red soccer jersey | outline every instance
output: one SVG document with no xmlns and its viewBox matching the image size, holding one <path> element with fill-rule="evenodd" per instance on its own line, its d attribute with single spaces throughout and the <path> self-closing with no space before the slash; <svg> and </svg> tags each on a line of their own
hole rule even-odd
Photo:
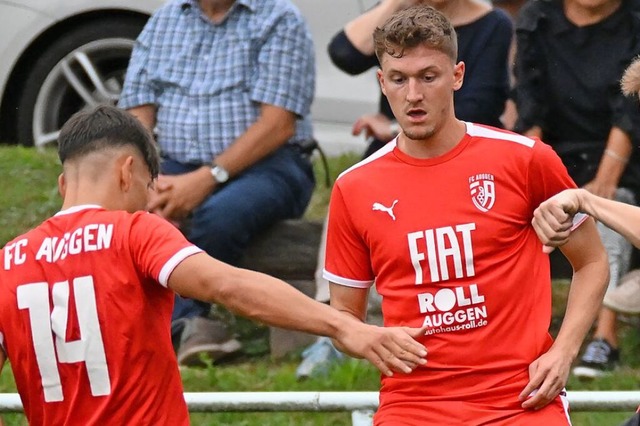
<svg viewBox="0 0 640 426">
<path fill-rule="evenodd" d="M 556 419 L 555 424 L 568 424 L 567 414 L 561 398 L 540 411 L 523 411 L 517 398 L 528 382 L 528 365 L 550 348 L 551 291 L 549 261 L 530 223 L 535 209 L 541 202 L 564 189 L 575 187 L 560 159 L 549 146 L 539 141 L 498 129 L 467 123 L 467 133 L 457 146 L 442 156 L 430 159 L 418 159 L 407 156 L 392 142 L 342 174 L 336 182 L 330 202 L 325 278 L 340 285 L 367 288 L 375 282 L 382 299 L 385 326 L 429 327 L 421 342 L 428 348 L 427 364 L 408 375 L 399 374 L 381 379 L 380 407 L 375 418 L 377 425 L 479 424 L 532 425 Z"/>
<path fill-rule="evenodd" d="M 96 206 L 82 206 L 58 213 L 33 230 L 15 239 L 4 248 L 0 257 L 0 333 L 4 337 L 3 347 L 10 361 L 27 418 L 32 425 L 103 425 L 107 424 L 164 425 L 189 425 L 189 418 L 176 359 L 171 345 L 170 324 L 174 294 L 166 286 L 169 275 L 183 259 L 201 250 L 189 243 L 176 228 L 157 216 L 142 212 L 131 214 L 121 211 L 108 211 Z"/>
</svg>

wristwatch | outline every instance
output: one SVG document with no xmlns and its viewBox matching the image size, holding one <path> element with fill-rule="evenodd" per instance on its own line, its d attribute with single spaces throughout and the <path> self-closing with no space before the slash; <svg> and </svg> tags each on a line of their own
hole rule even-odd
<svg viewBox="0 0 640 426">
<path fill-rule="evenodd" d="M 213 163 L 211 168 L 210 171 L 214 179 L 218 184 L 222 184 L 226 183 L 229 179 L 229 174 L 227 170 L 221 166 L 214 163 Z"/>
</svg>

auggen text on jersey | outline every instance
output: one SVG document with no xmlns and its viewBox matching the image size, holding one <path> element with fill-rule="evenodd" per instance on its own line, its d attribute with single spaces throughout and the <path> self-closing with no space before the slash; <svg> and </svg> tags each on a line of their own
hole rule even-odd
<svg viewBox="0 0 640 426">
<path fill-rule="evenodd" d="M 66 258 L 69 255 L 74 255 L 86 252 L 97 251 L 110 248 L 113 235 L 113 224 L 89 224 L 67 233 L 60 237 L 47 237 L 43 239 L 36 253 L 35 260 L 53 263 Z M 12 265 L 19 265 L 25 262 L 26 258 L 26 249 L 29 240 L 23 239 L 9 245 L 5 248 L 4 265 L 4 270 L 9 270 Z"/>
</svg>

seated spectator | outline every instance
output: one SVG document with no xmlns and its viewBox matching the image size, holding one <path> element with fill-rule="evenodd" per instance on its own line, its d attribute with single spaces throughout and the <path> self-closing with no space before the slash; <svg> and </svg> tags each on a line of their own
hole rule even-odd
<svg viewBox="0 0 640 426">
<path fill-rule="evenodd" d="M 621 94 L 618 83 L 625 68 L 640 51 L 640 14 L 634 11 L 638 6 L 638 0 L 598 0 L 586 2 L 582 0 L 530 0 L 520 11 L 516 27 L 517 47 L 515 70 L 515 95 L 518 114 L 515 130 L 530 136 L 540 137 L 556 150 L 576 183 L 596 195 L 636 205 L 640 180 L 640 156 L 637 149 L 640 135 L 640 111 L 635 103 Z M 604 375 L 619 363 L 618 339 L 616 333 L 616 313 L 604 307 L 599 314 L 592 341 L 588 344 L 580 362 L 573 370 L 574 375 L 585 379 Z M 608 253 L 610 264 L 609 292 L 615 288 L 629 268 L 632 247 L 627 239 L 598 222 L 598 228 Z"/>
<path fill-rule="evenodd" d="M 383 0 L 375 6 L 350 22 L 334 36 L 327 49 L 334 64 L 348 74 L 357 75 L 379 65 L 374 49 L 372 33 L 395 12 L 416 4 L 431 5 L 450 19 L 458 35 L 458 57 L 466 66 L 465 82 L 461 89 L 454 93 L 456 115 L 459 119 L 499 127 L 503 127 L 500 118 L 503 113 L 510 86 L 509 55 L 513 30 L 510 18 L 503 10 L 493 8 L 488 2 L 476 0 Z M 378 113 L 361 116 L 353 125 L 353 135 L 365 134 L 369 143 L 363 157 L 369 156 L 397 136 L 399 129 L 386 97 L 381 93 Z M 304 359 L 298 370 L 298 378 L 311 375 L 316 364 L 322 372 L 326 370 L 322 365 L 328 359 L 340 359 L 336 351 L 331 349 L 329 339 L 321 339 L 302 355 Z M 325 301 L 329 300 L 328 281 L 323 277 L 325 237 L 320 247 L 318 265 L 316 272 L 317 300 Z"/>
<path fill-rule="evenodd" d="M 314 177 L 310 162 L 299 146 L 312 138 L 310 107 L 314 93 L 315 76 L 314 53 L 310 34 L 302 15 L 289 1 L 271 0 L 174 0 L 168 2 L 153 15 L 138 38 L 132 55 L 119 105 L 138 117 L 146 127 L 157 131 L 157 141 L 163 155 L 162 170 L 149 209 L 170 220 L 179 223 L 188 239 L 215 258 L 236 265 L 252 238 L 278 221 L 303 215 L 314 188 Z M 240 350 L 240 344 L 220 322 L 209 319 L 211 304 L 177 297 L 173 315 L 173 335 L 180 365 L 200 364 L 200 355 L 206 354 L 215 361 Z"/>
</svg>

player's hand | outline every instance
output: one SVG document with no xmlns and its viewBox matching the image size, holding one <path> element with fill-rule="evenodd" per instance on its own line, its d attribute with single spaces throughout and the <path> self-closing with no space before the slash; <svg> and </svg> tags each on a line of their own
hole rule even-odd
<svg viewBox="0 0 640 426">
<path fill-rule="evenodd" d="M 565 190 L 543 202 L 534 212 L 532 221 L 532 225 L 538 237 L 544 246 L 542 251 L 549 253 L 556 247 L 563 245 L 568 241 L 573 223 L 573 218 L 579 209 L 580 203 L 578 190 Z"/>
<path fill-rule="evenodd" d="M 568 379 L 571 365 L 572 359 L 561 351 L 551 349 L 533 362 L 529 367 L 529 382 L 519 396 L 522 408 L 536 410 L 544 407 L 552 401 L 563 391 Z"/>
<path fill-rule="evenodd" d="M 355 136 L 359 135 L 364 132 L 366 139 L 372 138 L 372 137 L 384 142 L 390 141 L 395 135 L 391 133 L 391 120 L 382 114 L 376 114 L 372 115 L 363 115 L 353 124 L 352 133 Z"/>
<path fill-rule="evenodd" d="M 156 184 L 156 194 L 151 198 L 147 207 L 149 211 L 156 213 L 167 219 L 174 220 L 180 220 L 185 218 L 210 195 L 216 185 L 210 174 L 208 167 L 205 166 L 194 171 L 179 175 L 163 175 L 159 176 Z"/>
<path fill-rule="evenodd" d="M 364 324 L 357 326 L 350 324 L 345 331 L 335 338 L 340 348 L 345 352 L 355 357 L 365 358 L 378 368 L 385 375 L 392 376 L 394 372 L 410 373 L 418 366 L 426 364 L 427 349 L 414 339 L 424 335 L 425 328 L 397 327 L 380 327 Z"/>
</svg>

